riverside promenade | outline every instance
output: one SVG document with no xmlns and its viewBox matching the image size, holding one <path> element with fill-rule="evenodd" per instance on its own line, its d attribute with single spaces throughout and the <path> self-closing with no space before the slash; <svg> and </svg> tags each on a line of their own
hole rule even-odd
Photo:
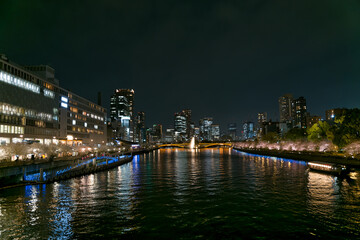
<svg viewBox="0 0 360 240">
<path fill-rule="evenodd" d="M 342 154 L 335 153 L 329 152 L 330 153 L 324 152 L 325 153 L 320 152 L 298 151 L 274 150 L 263 149 L 245 148 L 233 147 L 233 149 L 247 153 L 259 155 L 271 156 L 296 160 L 309 162 L 310 161 L 316 161 L 332 163 L 340 164 L 345 165 L 350 168 L 360 169 L 360 159 L 349 157 Z"/>
<path fill-rule="evenodd" d="M 56 158 L 51 161 L 47 159 L 28 161 L 7 162 L 3 164 L 0 164 L 0 190 L 6 188 L 22 185 L 32 184 L 47 183 L 84 175 L 112 168 L 128 162 L 132 161 L 134 155 L 145 153 L 155 150 L 157 148 L 151 148 L 147 149 L 139 149 L 137 150 L 119 153 L 119 152 L 86 157 L 77 156 L 77 157 Z"/>
</svg>

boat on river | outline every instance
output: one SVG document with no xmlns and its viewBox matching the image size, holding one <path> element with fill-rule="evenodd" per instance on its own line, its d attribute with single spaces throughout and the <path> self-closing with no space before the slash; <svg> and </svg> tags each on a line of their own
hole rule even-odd
<svg viewBox="0 0 360 240">
<path fill-rule="evenodd" d="M 344 165 L 333 163 L 321 162 L 311 161 L 313 162 L 308 162 L 308 168 L 309 166 L 310 170 L 314 170 L 328 173 L 341 175 L 339 174 L 344 174 L 348 173 L 348 170 L 346 166 Z"/>
</svg>

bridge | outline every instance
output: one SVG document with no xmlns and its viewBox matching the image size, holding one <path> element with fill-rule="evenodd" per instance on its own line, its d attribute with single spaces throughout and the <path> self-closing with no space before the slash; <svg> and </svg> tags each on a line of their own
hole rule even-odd
<svg viewBox="0 0 360 240">
<path fill-rule="evenodd" d="M 203 148 L 220 147 L 233 147 L 233 144 L 230 142 L 221 143 L 219 142 L 213 142 L 211 143 L 199 143 L 195 145 L 195 148 Z M 171 144 L 161 144 L 157 146 L 160 148 L 190 148 L 190 144 L 188 143 L 173 143 Z"/>
</svg>

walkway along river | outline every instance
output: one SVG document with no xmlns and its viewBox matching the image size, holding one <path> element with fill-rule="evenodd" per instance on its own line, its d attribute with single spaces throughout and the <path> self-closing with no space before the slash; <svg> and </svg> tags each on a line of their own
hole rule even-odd
<svg viewBox="0 0 360 240">
<path fill-rule="evenodd" d="M 309 171 L 305 162 L 266 156 L 248 154 L 234 150 L 219 148 L 215 149 L 187 150 L 183 149 L 162 149 L 136 156 L 130 162 L 109 170 L 48 184 L 31 185 L 7 189 L 0 191 L 0 239 L 120 239 L 128 238 L 143 239 L 227 239 L 232 238 L 257 239 L 360 239 L 360 175 L 357 171 L 344 178 Z"/>
</svg>

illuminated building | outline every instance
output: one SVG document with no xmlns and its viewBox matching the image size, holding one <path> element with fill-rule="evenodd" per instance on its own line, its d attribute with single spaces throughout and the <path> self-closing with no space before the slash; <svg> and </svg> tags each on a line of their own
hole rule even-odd
<svg viewBox="0 0 360 240">
<path fill-rule="evenodd" d="M 134 141 L 137 142 L 142 143 L 146 142 L 146 133 L 145 116 L 145 112 L 138 112 L 136 118 L 135 116 L 134 133 Z"/>
<path fill-rule="evenodd" d="M 309 114 L 306 118 L 306 122 L 307 128 L 311 128 L 313 125 L 320 121 L 321 121 L 321 116 L 310 116 Z"/>
<path fill-rule="evenodd" d="M 162 140 L 162 125 L 160 124 L 154 124 L 152 128 L 151 134 L 152 136 L 152 141 L 154 142 L 158 142 Z"/>
<path fill-rule="evenodd" d="M 220 138 L 220 126 L 217 124 L 212 124 L 211 127 L 211 140 L 214 141 L 218 141 Z"/>
<path fill-rule="evenodd" d="M 0 60 L 0 143 L 5 143 L 25 141 L 33 142 L 34 141 L 47 144 L 52 142 L 56 143 L 63 138 L 64 140 L 69 139 L 86 143 L 94 142 L 101 143 L 106 141 L 105 122 L 106 113 L 105 109 L 60 87 L 59 82 L 55 77 L 55 70 L 50 67 L 45 65 L 33 66 L 21 66 L 10 61 L 2 54 Z"/>
<path fill-rule="evenodd" d="M 246 140 L 254 138 L 255 134 L 254 127 L 254 123 L 252 122 L 245 122 L 243 125 L 243 140 Z"/>
<path fill-rule="evenodd" d="M 292 116 L 294 124 L 294 127 L 302 128 L 306 128 L 306 117 L 307 113 L 306 100 L 304 97 L 299 97 L 299 98 L 292 101 Z"/>
<path fill-rule="evenodd" d="M 213 119 L 210 117 L 206 117 L 202 119 L 201 118 L 199 122 L 200 134 L 200 140 L 206 141 L 210 141 L 212 139 L 211 134 L 211 126 L 213 123 Z"/>
<path fill-rule="evenodd" d="M 176 113 L 174 115 L 174 123 L 175 135 L 177 139 L 181 141 L 186 140 L 187 126 L 187 118 L 183 111 L 182 112 Z"/>
<path fill-rule="evenodd" d="M 133 141 L 133 117 L 134 105 L 133 107 L 134 101 L 134 89 L 116 89 L 110 100 L 110 115 L 112 126 L 116 132 L 116 137 L 122 140 Z"/>
<path fill-rule="evenodd" d="M 73 139 L 74 143 L 81 142 L 88 145 L 101 144 L 107 143 L 106 109 L 69 91 L 62 89 L 60 95 L 60 107 L 59 111 L 60 123 L 60 132 L 59 136 L 62 141 L 69 143 L 69 138 Z"/>
<path fill-rule="evenodd" d="M 265 112 L 261 112 L 263 113 L 258 113 L 257 120 L 258 118 L 258 123 L 257 130 L 258 128 L 257 135 L 259 137 L 261 137 L 262 136 L 264 131 L 263 127 L 263 123 L 267 122 L 267 113 Z"/>
<path fill-rule="evenodd" d="M 285 94 L 279 98 L 279 108 L 280 118 L 280 122 L 287 122 L 292 121 L 292 106 L 293 96 L 290 94 Z"/>
<path fill-rule="evenodd" d="M 232 140 L 237 140 L 237 124 L 235 123 L 231 123 L 229 124 L 228 125 L 228 133 Z"/>
<path fill-rule="evenodd" d="M 175 130 L 171 128 L 168 128 L 165 133 L 165 137 L 164 138 L 165 142 L 170 143 L 172 143 L 174 141 L 175 137 Z"/>
<path fill-rule="evenodd" d="M 192 137 L 193 133 L 191 126 L 191 110 L 189 109 L 185 109 L 181 111 L 186 118 L 186 138 L 189 139 Z"/>
<path fill-rule="evenodd" d="M 334 121 L 336 117 L 337 117 L 343 114 L 343 113 L 345 109 L 341 108 L 337 108 L 333 109 L 330 109 L 325 111 L 325 119 L 329 121 Z"/>
</svg>

